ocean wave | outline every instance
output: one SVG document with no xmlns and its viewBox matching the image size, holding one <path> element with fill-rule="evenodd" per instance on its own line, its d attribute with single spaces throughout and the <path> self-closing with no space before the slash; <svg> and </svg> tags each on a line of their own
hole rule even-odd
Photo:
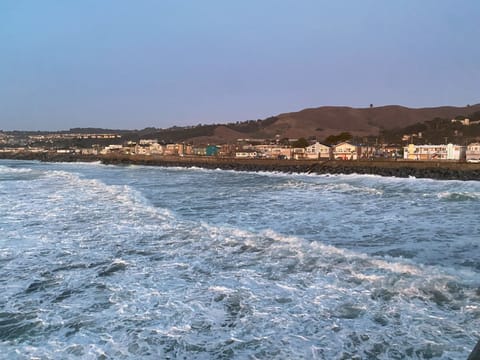
<svg viewBox="0 0 480 360">
<path fill-rule="evenodd" d="M 37 287 L 35 294 L 43 299 L 42 312 L 64 318 L 59 330 L 50 330 L 58 343 L 49 350 L 32 342 L 31 334 L 28 346 L 19 345 L 23 353 L 37 356 L 45 352 L 46 357 L 63 354 L 74 346 L 77 353 L 87 356 L 104 352 L 106 356 L 129 358 L 139 356 L 150 358 L 163 356 L 209 358 L 226 352 L 235 357 L 258 357 L 262 354 L 275 354 L 279 357 L 311 358 L 312 351 L 320 358 L 334 358 L 346 353 L 361 356 L 374 352 L 380 357 L 401 356 L 408 357 L 410 352 L 434 351 L 441 356 L 453 357 L 465 353 L 470 344 L 470 338 L 480 324 L 478 316 L 479 296 L 475 294 L 478 283 L 466 284 L 461 278 L 438 267 L 419 266 L 410 262 L 380 259 L 291 236 L 285 236 L 269 230 L 261 233 L 253 233 L 239 229 L 191 223 L 175 227 L 169 237 L 159 243 L 158 252 L 141 258 L 117 259 L 85 268 L 82 272 L 58 271 L 57 279 L 70 279 L 68 286 L 82 291 L 75 296 L 63 296 L 60 301 L 49 303 L 47 293 L 64 292 L 67 285 L 58 289 Z M 92 347 L 79 340 L 90 334 L 109 339 Z M 48 317 L 39 322 L 35 318 L 33 324 L 49 328 L 53 319 Z M 445 338 L 446 333 L 455 335 L 457 345 L 453 347 Z M 97 274 L 97 285 L 84 287 L 92 279 L 90 274 Z M 434 350 L 428 346 L 431 342 L 437 344 Z"/>
<path fill-rule="evenodd" d="M 28 173 L 32 171 L 32 169 L 30 168 L 26 168 L 12 167 L 8 166 L 0 165 L 0 173 Z"/>
<path fill-rule="evenodd" d="M 464 201 L 475 201 L 480 200 L 480 192 L 454 192 L 447 191 L 437 194 L 438 198 L 445 201 L 459 202 Z"/>
<path fill-rule="evenodd" d="M 248 208 L 250 192 L 228 209 L 210 193 L 207 200 L 200 197 L 212 187 L 210 175 L 183 179 L 199 190 L 191 193 L 190 206 L 203 205 L 187 216 L 176 213 L 175 203 L 186 196 L 183 188 L 169 178 L 171 169 L 99 168 L 102 176 L 91 176 L 91 172 L 72 171 L 75 167 L 62 165 L 27 183 L 10 184 L 10 191 L 1 192 L 0 209 L 5 216 L 0 219 L 0 226 L 11 242 L 1 244 L 0 282 L 4 299 L 1 310 L 18 336 L 2 340 L 3 355 L 7 358 L 19 356 L 49 358 L 70 357 L 153 358 L 392 358 L 425 357 L 466 358 L 480 327 L 480 299 L 478 271 L 473 268 L 464 269 L 444 264 L 422 265 L 420 260 L 370 255 L 357 248 L 328 245 L 328 235 L 348 240 L 369 242 L 354 231 L 341 233 L 333 226 L 332 231 L 306 237 L 285 234 L 272 228 L 276 219 L 251 229 L 242 223 L 212 222 L 212 215 L 228 211 L 239 218 Z M 336 205 L 339 196 L 361 193 L 377 203 L 376 185 L 369 179 L 335 178 L 334 182 L 294 176 L 258 182 L 258 175 L 232 179 L 231 175 L 215 179 L 219 183 L 239 181 L 259 190 L 282 186 L 304 189 L 311 195 L 316 186 L 325 191 L 318 199 L 326 202 L 319 205 L 331 209 L 334 204 L 324 194 L 332 194 Z M 290 227 L 302 214 L 311 222 L 318 221 L 315 207 L 305 206 L 305 212 L 288 212 Z M 268 204 L 260 209 L 270 215 L 276 209 Z M 393 212 L 381 219 L 399 219 L 399 215 Z M 287 199 L 286 204 L 303 199 L 303 195 Z M 149 199 L 137 180 L 151 191 Z M 122 181 L 112 178 L 127 175 L 134 178 Z M 175 197 L 166 206 L 163 199 L 169 196 Z M 230 193 L 226 190 L 222 196 L 229 200 Z"/>
<path fill-rule="evenodd" d="M 347 182 L 343 182 L 339 177 L 336 181 L 327 181 L 323 180 L 319 182 L 312 179 L 296 176 L 298 177 L 289 177 L 285 178 L 285 181 L 270 185 L 270 188 L 274 190 L 290 190 L 313 191 L 320 191 L 329 194 L 339 193 L 348 194 L 358 194 L 383 195 L 384 191 L 381 189 L 367 186 L 360 184 L 352 184 Z"/>
</svg>

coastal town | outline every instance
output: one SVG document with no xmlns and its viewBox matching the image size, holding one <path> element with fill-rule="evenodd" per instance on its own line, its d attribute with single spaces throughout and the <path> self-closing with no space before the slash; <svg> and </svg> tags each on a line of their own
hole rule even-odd
<svg viewBox="0 0 480 360">
<path fill-rule="evenodd" d="M 124 155 L 196 157 L 211 157 L 245 159 L 306 160 L 392 160 L 468 162 L 480 162 L 480 142 L 474 142 L 464 145 L 451 143 L 439 144 L 417 144 L 407 141 L 415 137 L 408 135 L 404 136 L 405 140 L 404 145 L 378 144 L 359 144 L 352 141 L 341 141 L 335 144 L 328 145 L 316 140 L 296 139 L 280 139 L 277 135 L 276 139 L 237 139 L 234 143 L 214 144 L 194 144 L 185 142 L 163 143 L 156 139 L 140 139 L 136 141 L 122 141 L 122 135 L 114 133 L 58 133 L 38 135 L 28 135 L 21 138 L 11 134 L 0 132 L 0 153 L 5 155 L 53 153 L 60 154 L 101 156 L 106 155 Z M 75 140 L 102 140 L 103 144 L 93 144 L 88 147 L 74 146 Z M 58 147 L 59 140 L 70 145 Z"/>
</svg>

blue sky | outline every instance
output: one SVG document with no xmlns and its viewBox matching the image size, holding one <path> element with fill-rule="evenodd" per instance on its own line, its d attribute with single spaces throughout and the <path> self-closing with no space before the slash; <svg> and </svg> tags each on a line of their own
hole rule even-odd
<svg viewBox="0 0 480 360">
<path fill-rule="evenodd" d="M 376 0 L 247 0 L 237 1 L 215 0 L 41 0 L 1 0 L 0 5 L 0 129 L 59 130 L 74 127 L 93 127 L 139 129 L 149 126 L 163 127 L 248 120 L 306 108 L 333 105 L 361 107 L 397 104 L 412 107 L 451 105 L 463 106 L 480 102 L 480 0 L 408 0 L 398 1 Z"/>
</svg>

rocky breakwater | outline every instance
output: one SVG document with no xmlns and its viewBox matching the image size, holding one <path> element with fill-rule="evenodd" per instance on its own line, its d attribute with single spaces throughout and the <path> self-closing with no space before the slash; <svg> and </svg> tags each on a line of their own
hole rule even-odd
<svg viewBox="0 0 480 360">
<path fill-rule="evenodd" d="M 438 161 L 434 162 L 404 161 L 328 161 L 294 160 L 250 159 L 240 159 L 209 157 L 145 156 L 123 156 L 113 155 L 101 157 L 101 161 L 105 164 L 130 164 L 185 167 L 198 167 L 210 169 L 217 169 L 243 171 L 261 171 L 295 173 L 338 174 L 368 174 L 384 176 L 403 177 L 429 178 L 443 180 L 480 180 L 480 164 Z"/>
<path fill-rule="evenodd" d="M 40 152 L 18 151 L 13 151 L 11 152 L 0 152 L 0 159 L 25 160 L 32 160 L 46 162 L 88 162 L 101 161 L 100 157 L 95 155 L 87 155 L 71 153 L 57 153 L 52 151 L 50 152 Z"/>
<path fill-rule="evenodd" d="M 104 164 L 131 164 L 155 166 L 196 167 L 211 169 L 233 170 L 238 171 L 256 171 L 296 173 L 335 174 L 367 174 L 396 177 L 402 177 L 429 178 L 441 180 L 473 180 L 480 181 L 480 164 L 474 163 L 438 161 L 387 161 L 332 161 L 298 160 L 254 159 L 243 159 L 197 156 L 151 156 L 112 154 L 108 155 L 91 155 L 48 153 L 35 153 L 24 152 L 20 153 L 0 153 L 0 158 L 23 160 L 35 160 L 51 162 L 83 162 L 100 161 Z"/>
<path fill-rule="evenodd" d="M 454 162 L 438 161 L 434 162 L 430 161 L 421 162 L 417 161 L 329 161 L 316 165 L 315 172 L 321 174 L 370 174 L 384 176 L 402 177 L 429 178 L 441 180 L 480 180 L 480 164 L 475 164 L 460 162 Z"/>
<path fill-rule="evenodd" d="M 129 164 L 174 167 L 196 167 L 208 169 L 216 169 L 242 171 L 262 171 L 275 172 L 298 173 L 303 173 L 312 172 L 313 167 L 319 162 L 288 160 L 254 159 L 242 159 L 215 157 L 197 156 L 186 156 L 182 157 L 176 156 L 143 156 L 135 155 L 131 156 L 113 155 L 108 155 L 101 158 L 102 163 L 107 164 Z"/>
</svg>

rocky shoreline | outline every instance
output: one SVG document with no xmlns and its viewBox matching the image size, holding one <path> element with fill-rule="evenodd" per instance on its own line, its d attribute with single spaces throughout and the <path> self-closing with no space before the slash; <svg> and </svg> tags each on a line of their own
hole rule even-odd
<svg viewBox="0 0 480 360">
<path fill-rule="evenodd" d="M 480 180 L 480 164 L 438 161 L 434 162 L 406 161 L 367 160 L 361 161 L 329 161 L 295 160 L 249 159 L 242 159 L 207 157 L 150 156 L 132 155 L 100 155 L 96 156 L 90 155 L 43 153 L 0 153 L 0 159 L 36 160 L 50 162 L 90 162 L 99 161 L 104 164 L 127 165 L 131 164 L 153 166 L 194 167 L 242 171 L 257 171 L 297 173 L 332 174 L 366 174 L 405 178 L 409 177 L 422 178 L 428 178 L 440 180 Z"/>
</svg>

